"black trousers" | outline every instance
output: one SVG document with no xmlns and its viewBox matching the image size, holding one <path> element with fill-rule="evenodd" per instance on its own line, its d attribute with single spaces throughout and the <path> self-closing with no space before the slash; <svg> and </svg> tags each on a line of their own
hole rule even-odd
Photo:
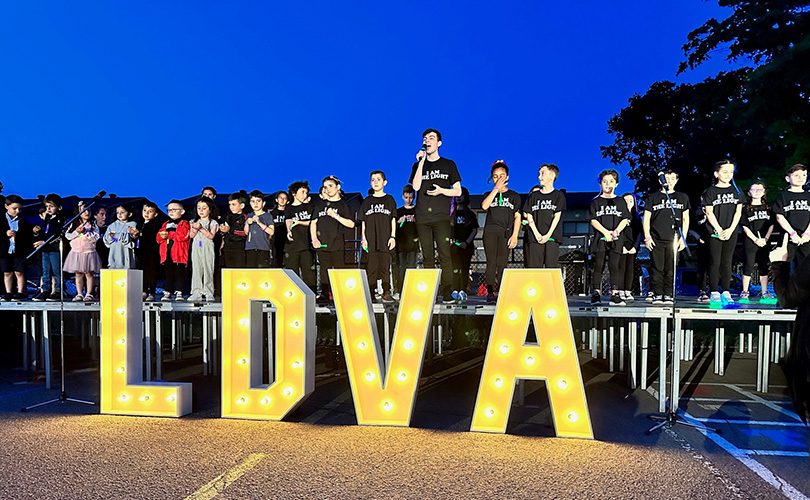
<svg viewBox="0 0 810 500">
<path fill-rule="evenodd" d="M 246 267 L 250 269 L 257 268 L 269 268 L 271 263 L 271 251 L 252 249 L 245 251 L 246 261 Z"/>
<path fill-rule="evenodd" d="M 138 266 L 143 272 L 143 289 L 144 293 L 154 295 L 156 291 L 160 267 L 158 254 L 153 255 L 145 253 L 138 257 Z"/>
<path fill-rule="evenodd" d="M 666 295 L 673 296 L 674 291 L 672 287 L 674 274 L 675 265 L 672 245 L 672 241 L 653 239 L 654 246 L 651 252 L 652 268 L 652 290 L 655 295 Z"/>
<path fill-rule="evenodd" d="M 390 277 L 391 263 L 391 251 L 377 251 L 371 250 L 368 252 L 367 271 L 367 276 L 369 284 L 369 288 L 373 296 L 376 285 L 378 279 L 382 280 L 382 287 L 383 293 L 391 293 L 391 281 Z"/>
<path fill-rule="evenodd" d="M 222 253 L 222 268 L 246 268 L 246 254 L 245 250 L 234 250 L 224 249 Z"/>
<path fill-rule="evenodd" d="M 624 290 L 624 269 L 622 269 L 622 254 L 613 250 L 603 248 L 596 251 L 593 254 L 592 290 L 601 293 L 601 286 L 602 278 L 605 262 L 607 259 L 612 291 Z"/>
<path fill-rule="evenodd" d="M 633 253 L 631 254 L 622 254 L 621 257 L 620 268 L 624 270 L 623 287 L 621 290 L 632 291 L 635 274 L 635 265 L 637 253 Z"/>
<path fill-rule="evenodd" d="M 188 272 L 187 264 L 178 264 L 168 260 L 164 262 L 165 276 L 165 283 L 164 290 L 171 293 L 176 292 L 183 292 L 186 287 Z"/>
<path fill-rule="evenodd" d="M 797 245 L 789 241 L 788 246 L 788 261 L 792 263 L 793 269 L 797 269 L 799 265 L 810 253 L 810 242 L 802 245 Z"/>
<path fill-rule="evenodd" d="M 286 233 L 278 233 L 273 240 L 273 248 L 272 267 L 277 268 L 284 268 L 285 252 L 285 248 L 287 240 Z"/>
<path fill-rule="evenodd" d="M 730 286 L 733 255 L 736 247 L 738 234 L 734 233 L 729 240 L 723 241 L 718 238 L 710 237 L 708 242 L 711 262 L 709 270 L 709 286 L 711 291 L 728 291 Z"/>
<path fill-rule="evenodd" d="M 494 228 L 490 229 L 484 228 L 483 241 L 486 258 L 486 263 L 485 280 L 488 287 L 494 287 L 500 283 L 503 271 L 506 267 L 508 260 L 509 250 L 507 233 L 501 228 Z"/>
<path fill-rule="evenodd" d="M 314 293 L 317 289 L 316 285 L 315 264 L 315 258 L 312 250 L 306 249 L 298 251 L 286 251 L 284 259 L 285 267 L 294 271 Z"/>
<path fill-rule="evenodd" d="M 436 264 L 434 250 L 434 245 L 438 255 L 441 272 L 441 287 L 440 292 L 443 297 L 449 297 L 452 287 L 452 261 L 450 247 L 451 226 L 449 218 L 433 222 L 416 223 L 416 227 L 419 240 L 423 255 L 424 268 L 435 268 Z"/>
<path fill-rule="evenodd" d="M 769 255 L 770 249 L 768 245 L 761 247 L 757 246 L 755 242 L 749 238 L 744 236 L 745 261 L 744 262 L 743 275 L 747 276 L 751 276 L 756 264 L 760 276 L 767 276 L 769 271 Z"/>
<path fill-rule="evenodd" d="M 320 270 L 320 275 L 321 293 L 325 295 L 331 293 L 331 289 L 328 272 L 329 269 L 341 269 L 345 267 L 344 260 L 344 256 L 343 247 L 338 251 L 334 250 L 332 251 L 318 250 L 317 253 Z"/>
<path fill-rule="evenodd" d="M 462 248 L 454 245 L 451 249 L 452 267 L 452 289 L 458 291 L 463 291 L 468 292 L 470 277 L 470 265 L 474 251 L 474 247 Z"/>
<path fill-rule="evenodd" d="M 409 252 L 398 252 L 396 255 L 396 259 L 393 260 L 394 268 L 394 286 L 397 293 L 401 293 L 407 269 L 414 269 L 417 267 L 418 253 L 417 251 L 413 251 Z"/>
<path fill-rule="evenodd" d="M 559 261 L 560 250 L 559 249 L 559 243 L 550 241 L 544 244 L 529 242 L 524 246 L 524 253 L 527 257 L 527 267 L 540 269 L 545 268 L 560 268 Z"/>
</svg>

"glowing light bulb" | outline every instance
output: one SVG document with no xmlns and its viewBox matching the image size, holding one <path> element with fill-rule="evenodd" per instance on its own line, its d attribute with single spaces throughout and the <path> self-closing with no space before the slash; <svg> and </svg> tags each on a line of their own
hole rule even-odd
<svg viewBox="0 0 810 500">
<path fill-rule="evenodd" d="M 517 312 L 513 311 L 508 314 L 508 318 L 510 321 L 514 321 L 516 320 L 518 316 Z"/>
<path fill-rule="evenodd" d="M 243 318 L 239 320 L 239 323 L 241 327 L 245 328 L 249 327 L 250 323 L 250 322 L 249 318 Z"/>
<path fill-rule="evenodd" d="M 271 401 L 271 398 L 266 396 L 260 400 L 260 403 L 263 405 L 269 405 Z"/>
<path fill-rule="evenodd" d="M 557 316 L 557 310 L 555 309 L 549 309 L 546 313 L 545 315 L 547 319 L 552 320 L 556 318 Z"/>
<path fill-rule="evenodd" d="M 124 279 L 116 281 L 116 283 L 119 287 L 123 288 L 125 287 L 127 283 L 126 280 L 122 280 Z"/>
<path fill-rule="evenodd" d="M 126 402 L 129 400 L 129 396 L 126 394 L 122 394 L 119 396 L 119 400 L 122 402 Z"/>
<path fill-rule="evenodd" d="M 410 316 L 413 321 L 418 321 L 422 319 L 423 315 L 421 311 L 419 310 L 414 310 L 411 314 Z"/>
<path fill-rule="evenodd" d="M 407 378 L 407 372 L 405 371 L 400 371 L 398 375 L 398 379 L 401 381 L 405 381 Z"/>
<path fill-rule="evenodd" d="M 284 396 L 289 397 L 293 395 L 294 391 L 292 387 L 288 387 L 283 390 L 283 392 Z"/>
<path fill-rule="evenodd" d="M 249 284 L 248 283 L 243 281 L 244 282 L 240 282 L 237 286 L 238 289 L 242 290 L 246 290 L 249 288 Z"/>
<path fill-rule="evenodd" d="M 265 281 L 260 284 L 260 287 L 265 290 L 269 290 L 271 287 L 272 286 L 270 282 L 266 281 Z"/>
<path fill-rule="evenodd" d="M 169 395 L 168 397 L 167 395 L 166 401 L 171 403 L 176 401 L 176 396 L 174 395 Z"/>
<path fill-rule="evenodd" d="M 403 343 L 403 347 L 404 349 L 409 351 L 413 349 L 415 346 L 413 340 L 409 339 L 405 339 Z"/>
<path fill-rule="evenodd" d="M 496 412 L 494 408 L 490 407 L 485 410 L 485 414 L 488 418 L 492 418 L 494 417 Z"/>
<path fill-rule="evenodd" d="M 125 316 L 126 314 L 126 308 L 124 307 L 118 308 L 116 312 L 121 316 Z"/>
<path fill-rule="evenodd" d="M 535 358 L 532 356 L 527 356 L 525 360 L 526 365 L 531 366 L 533 366 L 535 362 Z"/>
<path fill-rule="evenodd" d="M 295 292 L 291 290 L 288 290 L 285 295 L 290 299 L 291 299 L 295 296 Z"/>
<path fill-rule="evenodd" d="M 568 384 L 567 385 L 567 381 L 564 379 L 559 379 L 557 383 L 558 388 L 562 390 L 566 389 Z"/>
<path fill-rule="evenodd" d="M 419 282 L 416 287 L 418 292 L 422 293 L 426 291 L 427 289 L 427 284 L 424 282 Z"/>
<path fill-rule="evenodd" d="M 389 412 L 392 410 L 393 406 L 393 404 L 389 401 L 385 401 L 383 405 L 383 409 L 388 412 Z"/>
<path fill-rule="evenodd" d="M 499 377 L 496 377 L 493 381 L 493 385 L 497 388 L 499 388 L 503 387 L 503 379 Z"/>
<path fill-rule="evenodd" d="M 375 379 L 375 375 L 373 372 L 369 371 L 367 372 L 366 372 L 364 376 L 367 381 L 370 382 L 374 380 Z"/>
<path fill-rule="evenodd" d="M 534 288 L 528 288 L 526 292 L 528 297 L 535 297 L 537 294 L 537 290 Z"/>
<path fill-rule="evenodd" d="M 359 341 L 357 345 L 358 349 L 363 350 L 365 350 L 368 346 L 367 342 L 365 341 Z"/>
<path fill-rule="evenodd" d="M 151 396 L 149 395 L 143 395 L 140 399 L 140 401 L 145 402 L 149 401 L 151 398 Z"/>
<path fill-rule="evenodd" d="M 357 284 L 356 280 L 353 278 L 349 278 L 345 283 L 345 288 L 350 290 L 356 288 Z"/>
<path fill-rule="evenodd" d="M 291 322 L 290 325 L 292 328 L 300 328 L 301 324 L 302 323 L 298 320 L 295 320 Z"/>
<path fill-rule="evenodd" d="M 355 320 L 361 320 L 363 316 L 363 312 L 362 311 L 358 309 L 353 312 L 352 315 Z"/>
<path fill-rule="evenodd" d="M 568 413 L 567 417 L 570 422 L 577 422 L 578 418 L 578 414 L 574 411 L 572 411 Z"/>
<path fill-rule="evenodd" d="M 116 371 L 117 373 L 122 374 L 125 372 L 125 367 L 121 366 L 123 367 L 119 367 Z"/>
<path fill-rule="evenodd" d="M 552 347 L 552 353 L 556 355 L 560 355 L 562 353 L 562 349 L 561 346 L 557 345 L 556 345 Z"/>
<path fill-rule="evenodd" d="M 300 368 L 303 364 L 300 360 L 297 360 L 292 363 L 292 367 L 298 369 L 296 368 Z"/>
<path fill-rule="evenodd" d="M 118 346 L 119 345 L 125 345 L 126 343 L 126 339 L 124 338 L 122 338 L 117 341 Z"/>
<path fill-rule="evenodd" d="M 509 346 L 506 344 L 501 344 L 499 348 L 500 353 L 503 354 L 507 354 L 509 351 Z"/>
<path fill-rule="evenodd" d="M 241 396 L 243 397 L 238 398 L 236 402 L 239 404 L 243 405 L 246 404 L 248 400 L 247 399 L 245 396 Z"/>
<path fill-rule="evenodd" d="M 248 363 L 248 359 L 246 358 L 241 358 L 237 360 L 237 363 L 241 365 L 245 365 Z"/>
</svg>

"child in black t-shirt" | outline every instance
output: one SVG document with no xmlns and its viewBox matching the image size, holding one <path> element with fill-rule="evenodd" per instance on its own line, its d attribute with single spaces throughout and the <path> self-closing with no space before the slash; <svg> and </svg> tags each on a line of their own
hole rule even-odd
<svg viewBox="0 0 810 500">
<path fill-rule="evenodd" d="M 807 181 L 807 168 L 801 164 L 795 164 L 787 170 L 785 178 L 789 185 L 788 189 L 781 192 L 774 202 L 773 211 L 776 215 L 776 219 L 779 224 L 789 236 L 788 251 L 788 257 L 795 267 L 806 257 L 810 254 L 810 194 L 803 189 Z"/>
<path fill-rule="evenodd" d="M 310 195 L 310 189 L 307 181 L 295 181 L 288 188 L 289 197 L 294 201 L 285 209 L 286 238 L 284 264 L 287 269 L 291 269 L 298 274 L 311 290 L 316 291 L 315 260 L 311 242 L 309 225 L 313 215 L 313 204 L 309 201 Z"/>
<path fill-rule="evenodd" d="M 509 252 L 516 247 L 521 223 L 520 209 L 521 205 L 520 194 L 508 188 L 509 169 L 503 160 L 496 160 L 491 167 L 491 180 L 494 185 L 493 189 L 485 195 L 481 207 L 487 212 L 483 235 L 483 240 L 487 263 L 485 277 L 487 292 L 487 303 L 495 303 L 494 289 L 499 285 L 503 271 L 507 266 Z"/>
<path fill-rule="evenodd" d="M 618 291 L 625 290 L 625 271 L 622 267 L 622 254 L 624 236 L 623 232 L 630 222 L 629 210 L 624 199 L 614 194 L 619 182 L 619 174 L 615 169 L 602 170 L 599 176 L 601 190 L 600 195 L 593 199 L 589 213 L 590 223 L 594 231 L 590 247 L 593 263 L 591 303 L 595 305 L 601 303 L 601 285 L 604 266 L 607 259 L 610 276 L 612 293 L 610 299 L 611 305 L 623 306 L 627 304 Z"/>
<path fill-rule="evenodd" d="M 761 301 L 774 300 L 774 295 L 768 292 L 769 250 L 767 243 L 774 229 L 772 214 L 770 209 L 766 202 L 766 189 L 763 181 L 757 180 L 751 183 L 748 192 L 750 202 L 744 205 L 741 218 L 741 223 L 745 236 L 744 240 L 745 256 L 742 285 L 742 290 L 740 294 L 740 302 L 749 302 L 750 298 L 749 290 L 753 268 L 757 265 L 761 287 Z"/>
<path fill-rule="evenodd" d="M 416 227 L 415 207 L 414 203 L 415 193 L 412 185 L 406 184 L 402 191 L 403 206 L 397 209 L 396 256 L 394 263 L 394 287 L 397 294 L 401 293 L 406 271 L 417 267 L 419 243 Z"/>
<path fill-rule="evenodd" d="M 441 270 L 451 269 L 452 259 L 450 253 L 450 225 L 449 216 L 451 212 L 450 199 L 461 194 L 461 179 L 455 162 L 439 156 L 438 149 L 442 143 L 441 133 L 433 128 L 423 131 L 423 148 L 416 155 L 417 162 L 413 164 L 409 181 L 418 193 L 416 208 L 416 226 L 423 257 L 424 268 L 435 268 L 434 244 L 438 254 Z M 455 302 L 450 296 L 452 284 L 452 277 L 450 273 L 442 272 L 441 279 L 441 296 L 446 304 Z"/>
<path fill-rule="evenodd" d="M 470 264 L 475 251 L 474 241 L 479 226 L 476 214 L 469 207 L 469 192 L 466 187 L 462 187 L 460 196 L 455 198 L 453 212 L 451 216 L 452 229 L 451 254 L 453 264 L 452 271 L 452 285 L 453 291 L 451 297 L 458 303 L 465 303 L 468 298 L 468 291 L 470 279 Z"/>
<path fill-rule="evenodd" d="M 286 191 L 279 191 L 275 196 L 275 206 L 271 211 L 273 218 L 274 226 L 273 249 L 273 262 L 272 267 L 280 268 L 284 267 L 284 249 L 287 241 L 286 234 L 285 214 L 289 199 Z"/>
<path fill-rule="evenodd" d="M 678 173 L 668 168 L 664 173 L 665 186 L 659 191 L 646 196 L 643 218 L 643 224 L 644 244 L 650 252 L 652 264 L 652 281 L 653 303 L 659 305 L 674 304 L 674 291 L 672 287 L 676 265 L 673 245 L 677 238 L 677 252 L 682 251 L 685 247 L 685 243 L 680 237 L 681 233 L 685 236 L 689 232 L 690 220 L 690 201 L 686 194 L 674 190 L 679 178 Z M 675 215 L 673 220 L 673 210 Z"/>
<path fill-rule="evenodd" d="M 729 292 L 731 277 L 732 260 L 738 237 L 738 226 L 741 216 L 744 197 L 732 183 L 735 166 L 730 160 L 723 160 L 716 163 L 714 167 L 715 184 L 704 191 L 701 200 L 706 209 L 707 220 L 710 231 L 709 248 L 711 263 L 709 270 L 710 303 L 716 307 L 735 304 Z"/>
<path fill-rule="evenodd" d="M 361 236 L 361 244 L 364 250 L 368 252 L 367 274 L 370 290 L 376 289 L 378 279 L 382 281 L 383 292 L 381 299 L 383 303 L 394 303 L 391 293 L 391 253 L 396 245 L 396 202 L 392 196 L 385 193 L 384 188 L 387 182 L 384 172 L 376 170 L 370 173 L 370 181 L 373 194 L 365 198 L 362 202 L 358 219 L 362 223 Z"/>
<path fill-rule="evenodd" d="M 523 208 L 524 215 L 528 229 L 524 238 L 524 254 L 526 254 L 526 268 L 559 268 L 559 249 L 562 238 L 562 230 L 561 217 L 566 208 L 566 201 L 564 193 L 554 188 L 554 183 L 559 175 L 559 168 L 553 164 L 544 164 L 539 168 L 538 175 L 541 186 L 538 190 L 531 192 Z"/>
<path fill-rule="evenodd" d="M 243 191 L 239 191 L 231 194 L 228 198 L 228 203 L 229 213 L 224 217 L 219 229 L 223 236 L 222 251 L 222 268 L 246 268 L 246 254 L 245 247 L 247 234 L 244 230 L 247 218 L 244 212 L 247 201 L 247 193 Z"/>
<path fill-rule="evenodd" d="M 323 192 L 323 199 L 317 202 L 313 210 L 313 216 L 310 226 L 310 235 L 313 248 L 317 251 L 320 273 L 321 294 L 317 297 L 316 301 L 323 305 L 331 303 L 332 297 L 328 273 L 328 269 L 339 269 L 345 267 L 344 244 L 344 228 L 355 228 L 355 223 L 346 203 L 342 200 L 340 179 L 331 175 L 324 178 L 322 182 Z"/>
</svg>

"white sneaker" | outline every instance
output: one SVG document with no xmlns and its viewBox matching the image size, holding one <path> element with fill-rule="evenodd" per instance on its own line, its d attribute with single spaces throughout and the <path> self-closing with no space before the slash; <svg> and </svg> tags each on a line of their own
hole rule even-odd
<svg viewBox="0 0 810 500">
<path fill-rule="evenodd" d="M 710 295 L 710 299 L 709 300 L 710 304 L 715 304 L 719 305 L 721 302 L 721 296 L 720 292 L 714 291 L 712 291 Z"/>
<path fill-rule="evenodd" d="M 204 299 L 203 298 L 201 294 L 191 294 L 186 300 L 189 302 L 200 302 Z"/>
<path fill-rule="evenodd" d="M 647 302 L 651 302 L 654 300 L 655 296 L 653 292 L 651 291 L 646 295 L 645 300 Z"/>
<path fill-rule="evenodd" d="M 170 292 L 166 291 L 164 291 L 161 300 L 163 302 L 170 302 L 172 297 Z"/>
<path fill-rule="evenodd" d="M 81 302 L 85 299 L 84 298 L 81 294 L 77 294 L 77 295 L 73 297 L 72 301 L 75 302 Z"/>
<path fill-rule="evenodd" d="M 145 302 L 153 302 L 155 299 L 155 297 L 151 294 L 145 294 L 144 299 Z"/>
<path fill-rule="evenodd" d="M 728 291 L 723 291 L 721 295 L 721 301 L 724 305 L 727 304 L 734 304 L 735 302 L 731 296 L 730 292 Z"/>
<path fill-rule="evenodd" d="M 627 290 L 626 289 L 624 298 L 627 302 L 631 302 L 635 301 L 635 299 L 631 291 Z"/>
<path fill-rule="evenodd" d="M 174 296 L 174 300 L 180 302 L 178 301 L 183 301 L 185 300 L 181 291 L 176 291 Z"/>
</svg>

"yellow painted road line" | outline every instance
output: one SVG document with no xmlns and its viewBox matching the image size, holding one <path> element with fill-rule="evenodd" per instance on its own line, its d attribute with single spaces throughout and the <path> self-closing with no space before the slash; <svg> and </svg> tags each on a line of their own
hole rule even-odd
<svg viewBox="0 0 810 500">
<path fill-rule="evenodd" d="M 240 478 L 247 472 L 258 464 L 258 463 L 269 455 L 261 453 L 255 453 L 250 455 L 241 463 L 215 478 L 187 497 L 185 500 L 209 500 L 215 497 Z"/>
</svg>

